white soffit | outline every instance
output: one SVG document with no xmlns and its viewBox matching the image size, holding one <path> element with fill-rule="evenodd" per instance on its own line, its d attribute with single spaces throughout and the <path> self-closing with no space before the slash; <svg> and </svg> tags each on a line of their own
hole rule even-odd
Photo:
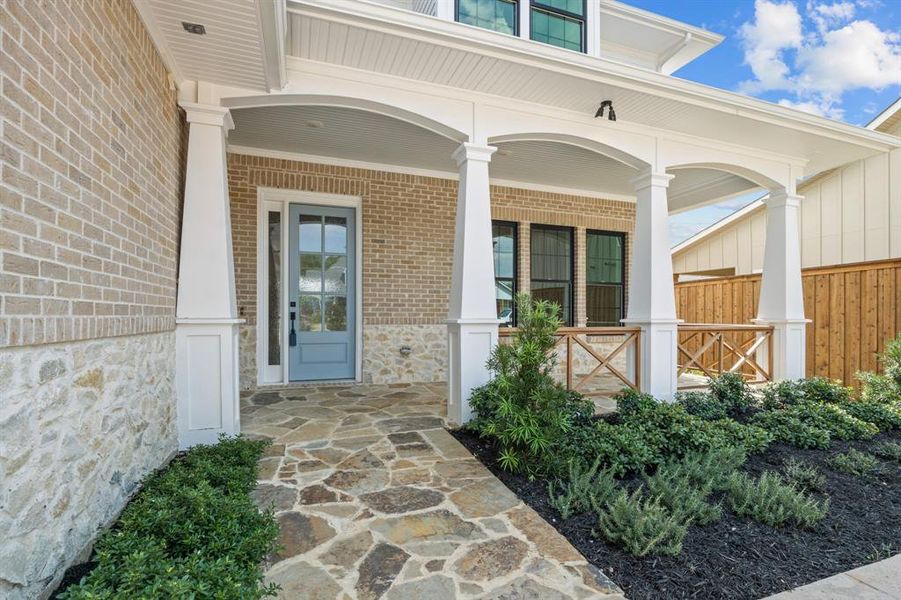
<svg viewBox="0 0 901 600">
<path fill-rule="evenodd" d="M 252 89 L 267 90 L 266 68 L 262 43 L 260 15 L 256 0 L 136 0 L 136 5 L 162 54 L 170 57 L 171 66 L 179 80 L 199 80 Z M 204 25 L 206 32 L 202 35 L 189 33 L 182 27 L 184 22 Z M 271 3 L 275 0 L 260 0 Z"/>
<path fill-rule="evenodd" d="M 401 166 L 454 173 L 456 169 L 452 156 L 459 143 L 415 125 L 383 115 L 349 108 L 321 106 L 272 106 L 268 107 L 231 109 L 235 127 L 227 139 L 231 145 L 299 154 L 321 156 L 352 161 Z"/>
<path fill-rule="evenodd" d="M 703 168 L 685 168 L 669 171 L 674 177 L 670 182 L 668 189 L 668 209 L 671 214 L 675 214 L 727 199 L 759 189 L 759 185 L 742 177 L 716 170 Z"/>
<path fill-rule="evenodd" d="M 612 99 L 619 119 L 653 128 L 807 160 L 810 174 L 886 150 L 888 142 L 875 133 L 736 94 L 571 51 L 386 6 L 363 2 L 350 3 L 333 0 L 289 0 L 287 55 L 298 58 L 551 106 L 593 115 L 601 99 Z"/>
<path fill-rule="evenodd" d="M 674 72 L 720 43 L 724 39 L 720 35 L 676 21 L 611 0 L 600 0 L 600 38 L 601 54 L 667 74 Z"/>
</svg>

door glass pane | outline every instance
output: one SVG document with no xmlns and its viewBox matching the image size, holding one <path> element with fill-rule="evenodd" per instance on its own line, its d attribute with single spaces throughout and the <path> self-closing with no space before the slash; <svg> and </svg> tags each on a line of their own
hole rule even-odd
<svg viewBox="0 0 901 600">
<path fill-rule="evenodd" d="M 346 253 L 347 249 L 347 223 L 345 217 L 327 216 L 325 219 L 325 243 L 324 248 L 325 252 L 334 253 Z"/>
<path fill-rule="evenodd" d="M 302 295 L 299 297 L 300 319 L 299 327 L 300 331 L 321 331 L 321 299 L 319 295 Z"/>
<path fill-rule="evenodd" d="M 621 326 L 622 310 L 622 285 L 588 285 L 586 302 L 587 306 L 587 326 Z"/>
<path fill-rule="evenodd" d="M 347 267 L 345 255 L 326 255 L 324 258 L 325 262 L 324 281 L 325 291 L 329 293 L 346 293 L 346 273 Z"/>
<path fill-rule="evenodd" d="M 280 307 L 281 299 L 280 287 L 281 281 L 281 212 L 270 211 L 268 215 L 268 272 L 267 309 L 268 365 L 277 365 L 281 364 L 280 352 L 281 348 L 281 311 Z"/>
<path fill-rule="evenodd" d="M 571 312 L 569 286 L 567 283 L 547 282 L 537 282 L 533 280 L 531 283 L 531 294 L 534 300 L 546 300 L 556 304 L 561 308 L 560 317 L 565 325 L 571 323 Z"/>
<path fill-rule="evenodd" d="M 531 234 L 531 274 L 534 279 L 569 280 L 571 265 L 571 231 L 567 229 L 540 229 L 533 226 Z"/>
<path fill-rule="evenodd" d="M 300 215 L 299 250 L 302 252 L 321 252 L 322 248 L 321 234 L 322 228 L 322 217 L 310 215 Z"/>
<path fill-rule="evenodd" d="M 300 267 L 299 290 L 302 292 L 320 292 L 322 289 L 322 254 L 300 254 Z"/>
<path fill-rule="evenodd" d="M 345 296 L 326 296 L 324 299 L 324 318 L 325 325 L 324 330 L 329 331 L 345 331 L 347 328 L 347 305 Z"/>
<path fill-rule="evenodd" d="M 623 240 L 622 236 L 588 232 L 587 237 L 587 283 L 622 283 L 622 276 L 624 255 Z"/>
</svg>

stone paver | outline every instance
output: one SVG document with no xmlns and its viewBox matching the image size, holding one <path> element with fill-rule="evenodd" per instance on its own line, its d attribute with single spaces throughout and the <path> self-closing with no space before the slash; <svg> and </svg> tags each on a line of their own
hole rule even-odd
<svg viewBox="0 0 901 600">
<path fill-rule="evenodd" d="M 271 439 L 274 443 L 258 466 L 259 486 L 254 498 L 261 507 L 273 509 L 282 527 L 279 542 L 284 548 L 268 559 L 267 579 L 282 586 L 281 597 L 296 600 L 335 598 L 344 600 L 478 598 L 576 598 L 622 599 L 622 592 L 593 567 L 544 520 L 524 504 L 444 429 L 445 384 L 413 384 L 409 385 L 338 385 L 262 391 L 242 397 L 242 430 L 249 436 Z"/>
<path fill-rule="evenodd" d="M 795 589 L 770 596 L 765 600 L 898 600 L 901 596 L 901 553 L 891 558 L 861 567 Z"/>
</svg>

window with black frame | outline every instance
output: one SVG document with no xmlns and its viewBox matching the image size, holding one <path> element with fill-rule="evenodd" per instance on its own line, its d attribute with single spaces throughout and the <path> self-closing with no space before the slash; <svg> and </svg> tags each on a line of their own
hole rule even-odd
<svg viewBox="0 0 901 600">
<path fill-rule="evenodd" d="M 564 326 L 573 326 L 573 229 L 566 227 L 539 225 L 532 225 L 530 229 L 530 240 L 531 296 L 537 300 L 549 300 L 561 306 L 561 316 Z"/>
<path fill-rule="evenodd" d="M 564 48 L 581 52 L 585 52 L 585 23 L 586 7 L 585 0 L 532 0 L 530 8 L 531 39 Z"/>
<path fill-rule="evenodd" d="M 493 237 L 493 253 L 496 293 L 497 314 L 502 326 L 516 326 L 516 317 L 515 300 L 517 271 L 516 264 L 517 252 L 516 254 L 517 227 L 515 223 L 499 221 L 492 221 Z"/>
<path fill-rule="evenodd" d="M 518 7 L 518 0 L 457 0 L 457 18 L 458 22 L 512 35 L 517 35 Z"/>
<path fill-rule="evenodd" d="M 623 313 L 625 254 L 625 237 L 623 233 L 592 231 L 587 231 L 586 236 L 586 293 L 587 327 L 620 326 Z"/>
</svg>

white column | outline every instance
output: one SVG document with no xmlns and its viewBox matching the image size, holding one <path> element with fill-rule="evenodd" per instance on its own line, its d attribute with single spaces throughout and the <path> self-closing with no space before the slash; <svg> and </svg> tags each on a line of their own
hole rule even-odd
<svg viewBox="0 0 901 600">
<path fill-rule="evenodd" d="M 772 361 L 774 379 L 795 379 L 805 377 L 805 345 L 806 323 L 802 287 L 799 230 L 799 211 L 801 196 L 787 193 L 784 189 L 772 190 L 764 202 L 767 208 L 767 221 L 763 271 L 756 323 L 774 326 L 773 353 Z"/>
<path fill-rule="evenodd" d="M 667 188 L 672 176 L 647 170 L 633 180 L 637 197 L 636 216 L 632 260 L 629 283 L 629 296 L 628 317 L 622 321 L 628 325 L 641 327 L 641 390 L 664 402 L 672 400 L 677 388 L 676 366 L 678 334 L 673 282 L 668 220 Z"/>
<path fill-rule="evenodd" d="M 453 155 L 459 167 L 460 174 L 457 205 L 451 289 L 449 301 L 448 328 L 449 371 L 448 376 L 448 419 L 454 424 L 463 424 L 470 420 L 472 413 L 468 400 L 472 389 L 487 383 L 490 375 L 485 364 L 492 349 L 497 343 L 499 322 L 496 311 L 488 164 L 496 148 L 468 143 L 463 143 Z"/>
<path fill-rule="evenodd" d="M 220 433 L 235 434 L 239 431 L 238 326 L 242 321 L 237 314 L 225 143 L 227 132 L 234 127 L 228 110 L 217 106 L 182 103 L 189 129 L 176 317 L 176 380 L 179 445 L 182 449 L 201 443 L 214 443 Z"/>
</svg>

